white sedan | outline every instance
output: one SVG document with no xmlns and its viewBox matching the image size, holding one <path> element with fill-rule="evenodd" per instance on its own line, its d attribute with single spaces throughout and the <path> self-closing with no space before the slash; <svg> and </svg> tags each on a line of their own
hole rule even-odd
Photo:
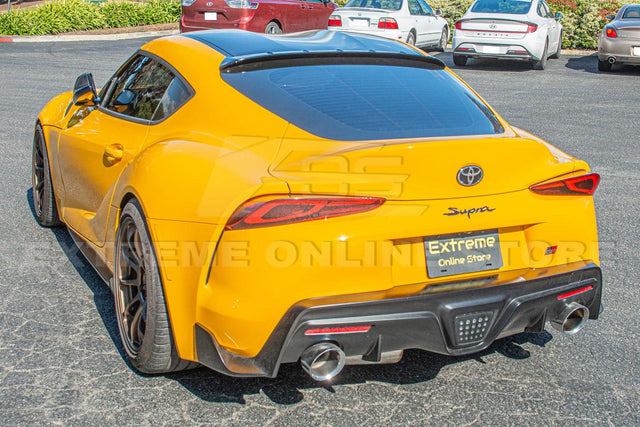
<svg viewBox="0 0 640 427">
<path fill-rule="evenodd" d="M 434 47 L 439 50 L 443 51 L 448 41 L 449 35 L 449 30 L 446 19 L 442 18 L 439 10 L 434 11 L 425 0 L 351 0 L 343 7 L 338 9 L 329 17 L 328 28 L 332 30 L 345 31 L 370 34 L 403 41 L 411 45 L 422 47 Z"/>
<path fill-rule="evenodd" d="M 464 66 L 468 58 L 479 57 L 514 59 L 530 61 L 535 69 L 545 69 L 548 57 L 559 58 L 562 44 L 562 26 L 558 21 L 563 17 L 561 13 L 553 13 L 545 0 L 475 0 L 460 20 L 456 22 L 453 38 L 453 61 L 458 66 Z"/>
</svg>

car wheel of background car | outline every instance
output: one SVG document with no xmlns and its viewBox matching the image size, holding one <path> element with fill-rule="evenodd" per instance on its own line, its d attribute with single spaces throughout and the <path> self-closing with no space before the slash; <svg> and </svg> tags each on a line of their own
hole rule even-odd
<svg viewBox="0 0 640 427">
<path fill-rule="evenodd" d="M 456 66 L 460 66 L 461 67 L 466 65 L 468 58 L 467 56 L 461 55 L 455 55 L 454 53 L 453 57 L 453 61 Z"/>
<path fill-rule="evenodd" d="M 444 52 L 448 41 L 448 27 L 444 25 L 442 32 L 437 48 L 438 51 Z"/>
<path fill-rule="evenodd" d="M 598 60 L 598 70 L 601 71 L 608 72 L 612 71 L 612 64 L 610 63 L 606 60 Z"/>
<path fill-rule="evenodd" d="M 556 59 L 560 58 L 562 46 L 562 39 L 563 35 L 562 31 L 561 31 L 559 36 L 557 48 L 553 55 L 551 55 L 551 58 Z"/>
<path fill-rule="evenodd" d="M 267 24 L 265 31 L 266 34 L 280 34 L 283 32 L 282 29 L 279 24 L 275 21 L 272 21 Z"/>
<path fill-rule="evenodd" d="M 51 178 L 49 161 L 44 136 L 41 125 L 37 123 L 34 135 L 32 158 L 32 195 L 36 217 L 41 226 L 48 227 L 53 227 L 61 225 L 57 209 Z"/>
<path fill-rule="evenodd" d="M 415 46 L 416 41 L 416 37 L 414 31 L 413 33 L 413 29 L 409 34 L 407 38 L 406 43 L 412 46 Z"/>
<path fill-rule="evenodd" d="M 533 69 L 538 70 L 543 70 L 546 68 L 548 51 L 548 39 L 545 44 L 545 47 L 541 57 L 539 61 L 534 61 L 533 64 Z"/>
<path fill-rule="evenodd" d="M 116 238 L 114 277 L 114 296 L 117 321 L 124 348 L 133 366 L 138 370 L 145 373 L 164 373 L 186 369 L 197 365 L 192 362 L 182 360 L 178 357 L 173 340 L 158 267 L 147 229 L 145 218 L 139 203 L 134 199 L 126 204 L 122 212 Z"/>
</svg>

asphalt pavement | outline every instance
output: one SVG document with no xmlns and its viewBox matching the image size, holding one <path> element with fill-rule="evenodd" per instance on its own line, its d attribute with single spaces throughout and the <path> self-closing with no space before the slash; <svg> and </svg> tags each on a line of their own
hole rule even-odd
<svg viewBox="0 0 640 427">
<path fill-rule="evenodd" d="M 601 245 L 605 310 L 599 321 L 590 321 L 583 332 L 569 338 L 551 329 L 541 334 L 522 334 L 501 340 L 482 353 L 469 357 L 448 357 L 410 350 L 398 365 L 346 368 L 331 387 L 322 387 L 307 377 L 297 364 L 283 366 L 277 379 L 241 379 L 226 377 L 204 368 L 162 376 L 140 376 L 126 363 L 118 335 L 110 292 L 75 248 L 66 231 L 40 228 L 34 220 L 31 203 L 31 142 L 36 115 L 50 97 L 71 88 L 78 74 L 91 70 L 99 86 L 145 39 L 105 42 L 28 43 L 0 44 L 0 423 L 4 425 L 201 424 L 230 425 L 376 425 L 399 424 L 430 425 L 640 425 L 640 322 L 639 238 L 640 234 L 640 68 L 628 68 L 612 74 L 597 73 L 594 56 L 567 56 L 549 62 L 547 71 L 534 71 L 518 62 L 471 61 L 467 67 L 454 69 L 510 123 L 534 133 L 562 149 L 587 161 L 604 178 L 595 196 Z M 441 53 L 436 55 L 453 68 L 451 53 Z"/>
</svg>

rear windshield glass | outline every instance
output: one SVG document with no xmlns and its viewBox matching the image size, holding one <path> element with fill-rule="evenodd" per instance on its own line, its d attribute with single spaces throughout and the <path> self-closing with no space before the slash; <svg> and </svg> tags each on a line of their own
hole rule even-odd
<svg viewBox="0 0 640 427">
<path fill-rule="evenodd" d="M 390 10 L 400 10 L 402 4 L 402 0 L 351 0 L 345 4 L 344 7 L 363 8 L 372 8 Z"/>
<path fill-rule="evenodd" d="M 478 0 L 472 7 L 471 11 L 479 13 L 494 13 L 517 14 L 527 14 L 531 7 L 532 3 L 531 1 L 513 0 Z"/>
<path fill-rule="evenodd" d="M 223 80 L 260 105 L 307 132 L 326 139 L 359 141 L 364 140 L 479 135 L 502 133 L 503 129 L 498 120 L 473 92 L 446 71 L 402 66 L 378 65 L 316 65 L 268 69 L 240 73 L 222 73 Z"/>
<path fill-rule="evenodd" d="M 632 19 L 640 19 L 640 6 L 634 6 L 632 7 L 628 7 L 624 12 L 622 18 L 625 19 L 625 18 Z"/>
</svg>

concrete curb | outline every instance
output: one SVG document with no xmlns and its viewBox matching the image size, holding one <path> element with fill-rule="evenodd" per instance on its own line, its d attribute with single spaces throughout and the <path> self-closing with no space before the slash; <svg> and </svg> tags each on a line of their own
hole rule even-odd
<svg viewBox="0 0 640 427">
<path fill-rule="evenodd" d="M 179 34 L 179 30 L 165 30 L 163 31 L 155 31 L 143 32 L 125 33 L 107 34 L 99 35 L 95 34 L 85 35 L 58 35 L 36 36 L 0 36 L 0 42 L 27 43 L 60 42 L 95 41 L 107 41 L 122 40 L 148 37 L 153 38 Z"/>
</svg>

